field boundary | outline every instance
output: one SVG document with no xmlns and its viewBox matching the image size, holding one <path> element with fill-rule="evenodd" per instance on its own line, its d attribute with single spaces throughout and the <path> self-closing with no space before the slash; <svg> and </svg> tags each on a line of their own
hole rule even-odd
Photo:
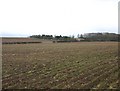
<svg viewBox="0 0 120 91">
<path fill-rule="evenodd" d="M 38 43 L 43 43 L 41 42 L 2 42 L 2 44 L 25 44 Z"/>
</svg>

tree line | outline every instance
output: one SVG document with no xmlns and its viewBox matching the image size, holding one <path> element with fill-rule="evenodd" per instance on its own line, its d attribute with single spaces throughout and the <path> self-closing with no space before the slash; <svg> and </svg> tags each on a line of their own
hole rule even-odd
<svg viewBox="0 0 120 91">
<path fill-rule="evenodd" d="M 119 41 L 120 35 L 120 34 L 110 33 L 86 33 L 88 34 L 84 34 L 84 37 L 86 41 Z"/>
<path fill-rule="evenodd" d="M 73 36 L 69 36 L 55 35 L 56 36 L 50 35 L 44 35 L 46 34 L 38 35 L 33 35 L 29 37 L 31 38 L 46 39 L 54 40 L 65 41 L 78 41 L 79 38 L 79 41 L 120 41 L 120 34 L 112 33 L 84 33 L 86 34 L 81 35 L 83 34 L 78 34 L 76 39 L 74 36 L 73 34 Z"/>
<path fill-rule="evenodd" d="M 55 36 L 51 35 L 47 35 L 43 34 L 44 35 L 34 35 L 30 36 L 30 38 L 34 38 L 45 39 L 51 39 L 62 40 L 66 40 L 75 39 L 74 36 L 68 36 L 56 35 Z"/>
</svg>

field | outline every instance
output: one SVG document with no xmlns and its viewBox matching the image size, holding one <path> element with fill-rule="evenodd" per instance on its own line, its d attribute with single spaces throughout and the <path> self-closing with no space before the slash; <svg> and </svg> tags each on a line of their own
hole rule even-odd
<svg viewBox="0 0 120 91">
<path fill-rule="evenodd" d="M 34 89 L 32 88 L 40 89 L 44 89 L 48 88 L 53 89 L 64 89 L 68 88 L 73 89 L 90 89 L 88 88 L 95 89 L 113 89 L 117 88 L 118 82 L 118 43 L 116 42 L 80 42 L 76 43 L 50 43 L 30 44 L 4 44 L 2 47 L 2 84 L 4 89 Z"/>
<path fill-rule="evenodd" d="M 30 38 L 24 37 L 26 38 L 22 37 L 24 38 L 19 37 L 21 38 L 17 37 L 18 38 L 12 37 L 14 38 L 10 37 L 3 37 L 2 40 L 2 44 L 21 44 L 34 43 L 52 43 L 52 41 L 51 40 L 47 40 L 34 38 Z"/>
</svg>

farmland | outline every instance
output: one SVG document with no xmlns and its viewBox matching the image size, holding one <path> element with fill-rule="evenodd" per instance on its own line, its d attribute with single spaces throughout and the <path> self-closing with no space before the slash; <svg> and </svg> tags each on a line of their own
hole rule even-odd
<svg viewBox="0 0 120 91">
<path fill-rule="evenodd" d="M 2 48 L 2 85 L 4 89 L 34 89 L 32 88 L 40 89 L 44 89 L 48 88 L 53 89 L 64 89 L 68 88 L 75 89 L 90 89 L 88 88 L 95 89 L 113 89 L 117 88 L 118 82 L 118 43 L 116 42 L 78 42 L 76 43 L 50 43 L 30 44 L 17 44 L 9 45 L 11 44 L 3 45 Z"/>
<path fill-rule="evenodd" d="M 43 43 L 41 42 L 47 43 L 51 43 L 53 41 L 41 39 L 34 38 L 30 38 L 24 37 L 26 38 L 22 37 L 24 38 L 18 37 L 14 38 L 16 37 L 3 37 L 2 40 L 2 44 L 22 44 L 35 43 Z"/>
</svg>

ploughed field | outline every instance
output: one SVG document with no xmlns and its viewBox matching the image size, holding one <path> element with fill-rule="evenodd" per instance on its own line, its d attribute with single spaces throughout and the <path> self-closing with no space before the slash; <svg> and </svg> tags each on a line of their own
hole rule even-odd
<svg viewBox="0 0 120 91">
<path fill-rule="evenodd" d="M 2 38 L 2 42 L 4 43 L 11 42 L 9 43 L 14 42 L 39 42 L 41 40 L 37 39 L 27 38 L 13 38 L 7 37 L 9 38 Z"/>
<path fill-rule="evenodd" d="M 51 43 L 31 44 L 16 44 L 10 45 L 12 44 L 3 45 L 2 48 L 2 78 L 2 85 L 4 89 L 30 89 L 35 88 L 40 89 L 44 88 L 59 89 L 64 89 L 68 88 L 75 89 L 89 89 L 89 88 L 93 89 L 97 88 L 98 89 L 105 88 L 103 89 L 108 89 L 117 88 L 118 82 L 118 43 L 116 42 L 78 42 L 76 43 Z"/>
<path fill-rule="evenodd" d="M 36 43 L 52 43 L 52 41 L 50 40 L 40 39 L 34 38 L 30 38 L 24 37 L 26 38 L 16 37 L 18 38 L 12 37 L 14 38 L 8 37 L 3 37 L 2 40 L 2 44 L 23 44 Z"/>
</svg>

